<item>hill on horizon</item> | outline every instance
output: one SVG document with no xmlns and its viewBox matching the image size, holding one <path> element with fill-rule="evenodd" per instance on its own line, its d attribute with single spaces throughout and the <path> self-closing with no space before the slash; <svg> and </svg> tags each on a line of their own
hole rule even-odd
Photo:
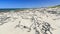
<svg viewBox="0 0 60 34">
<path fill-rule="evenodd" d="M 48 8 L 57 8 L 55 7 L 60 8 L 60 5 L 54 5 L 56 6 L 51 6 Z"/>
</svg>

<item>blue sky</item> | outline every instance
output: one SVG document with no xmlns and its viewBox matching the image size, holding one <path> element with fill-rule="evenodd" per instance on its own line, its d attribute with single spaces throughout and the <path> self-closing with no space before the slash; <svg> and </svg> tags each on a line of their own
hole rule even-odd
<svg viewBox="0 0 60 34">
<path fill-rule="evenodd" d="M 59 5 L 60 4 L 60 0 L 0 0 L 0 8 L 32 8 L 45 7 L 50 6 Z"/>
</svg>

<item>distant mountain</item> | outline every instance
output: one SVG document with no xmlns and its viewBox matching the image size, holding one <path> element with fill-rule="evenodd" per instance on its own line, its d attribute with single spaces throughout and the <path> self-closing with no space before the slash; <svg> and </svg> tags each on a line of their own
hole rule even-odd
<svg viewBox="0 0 60 34">
<path fill-rule="evenodd" d="M 56 7 L 60 8 L 60 5 L 58 5 L 49 7 L 50 8 L 56 8 Z"/>
</svg>

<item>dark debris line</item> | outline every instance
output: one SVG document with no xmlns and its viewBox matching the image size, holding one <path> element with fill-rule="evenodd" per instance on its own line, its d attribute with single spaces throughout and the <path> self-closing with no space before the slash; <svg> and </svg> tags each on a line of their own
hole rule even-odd
<svg viewBox="0 0 60 34">
<path fill-rule="evenodd" d="M 2 25 L 6 23 L 8 22 L 5 22 L 6 20 L 10 18 L 11 17 L 6 17 L 2 16 L 1 18 L 0 16 L 0 25 Z"/>
</svg>

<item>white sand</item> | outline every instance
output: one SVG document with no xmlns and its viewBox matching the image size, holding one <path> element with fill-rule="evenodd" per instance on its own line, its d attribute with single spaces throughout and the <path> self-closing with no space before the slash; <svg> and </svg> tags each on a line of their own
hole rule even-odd
<svg viewBox="0 0 60 34">
<path fill-rule="evenodd" d="M 21 25 L 23 25 L 28 27 L 30 27 L 30 25 L 34 22 L 31 22 L 31 19 L 30 18 L 32 18 L 33 15 L 34 13 L 32 13 L 33 11 L 26 11 L 30 13 L 25 13 L 25 11 L 22 12 L 21 10 L 20 12 L 16 12 L 14 13 L 14 12 L 11 12 L 9 13 L 8 11 L 7 13 L 0 14 L 0 16 L 4 16 L 4 17 L 6 16 L 6 17 L 11 17 L 10 18 L 6 20 L 6 23 L 4 23 L 3 25 L 0 25 L 0 34 L 35 34 L 35 31 L 32 29 L 31 32 L 27 32 L 28 31 L 28 29 L 25 29 L 21 27 L 21 28 L 15 28 L 15 27 L 19 23 L 19 21 L 21 21 Z M 41 13 L 40 11 L 42 10 L 38 9 L 39 11 L 37 11 L 35 10 L 35 13 L 37 16 L 33 16 L 39 20 L 40 23 L 42 23 L 43 21 L 48 22 L 51 25 L 51 27 L 53 27 L 54 28 L 54 30 L 51 30 L 52 33 L 54 34 L 60 34 L 60 19 L 59 18 L 60 18 L 60 16 L 57 16 L 55 14 L 51 14 L 46 12 L 47 10 L 49 10 L 49 9 L 46 9 L 45 13 Z M 52 20 L 58 18 L 57 20 Z M 57 10 L 58 12 L 59 10 Z M 25 18 L 24 20 L 23 18 Z M 22 17 L 24 17 L 22 18 Z M 50 9 L 51 10 L 51 9 Z M 55 9 L 56 10 L 56 9 Z M 43 10 L 44 11 L 44 10 Z M 24 13 L 23 13 L 24 12 Z M 48 17 L 47 16 L 48 16 Z M 41 21 L 40 21 L 41 20 Z M 22 28 L 22 29 L 21 28 Z"/>
</svg>

